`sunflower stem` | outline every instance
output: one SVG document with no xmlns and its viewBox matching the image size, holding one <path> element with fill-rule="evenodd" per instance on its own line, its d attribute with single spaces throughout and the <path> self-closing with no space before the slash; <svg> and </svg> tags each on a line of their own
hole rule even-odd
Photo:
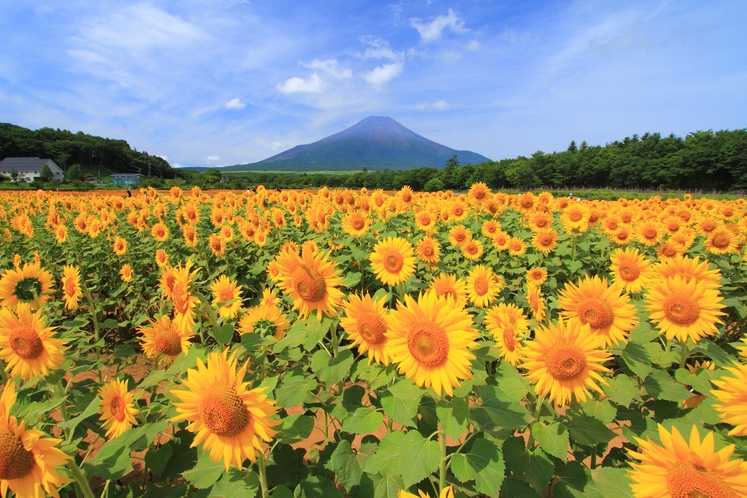
<svg viewBox="0 0 747 498">
<path fill-rule="evenodd" d="M 334 359 L 338 356 L 339 342 L 337 331 L 337 326 L 333 322 L 333 324 L 330 328 L 332 339 L 332 355 Z"/>
<path fill-rule="evenodd" d="M 260 453 L 258 457 L 258 461 L 259 475 L 261 490 L 261 498 L 269 498 L 269 491 L 267 483 L 266 470 L 266 464 L 264 456 L 264 453 Z"/>
<path fill-rule="evenodd" d="M 439 490 L 442 491 L 445 489 L 446 485 L 447 456 L 446 435 L 444 430 L 442 429 L 439 434 L 439 439 L 440 453 L 441 459 L 439 469 Z"/>
<path fill-rule="evenodd" d="M 681 341 L 680 343 L 681 349 L 680 368 L 686 368 L 685 364 L 687 359 L 688 355 L 687 341 Z"/>
<path fill-rule="evenodd" d="M 94 498 L 95 496 L 92 490 L 88 481 L 80 468 L 73 459 L 68 461 L 68 467 L 70 470 L 72 476 L 79 487 L 84 497 L 89 498 Z"/>
</svg>

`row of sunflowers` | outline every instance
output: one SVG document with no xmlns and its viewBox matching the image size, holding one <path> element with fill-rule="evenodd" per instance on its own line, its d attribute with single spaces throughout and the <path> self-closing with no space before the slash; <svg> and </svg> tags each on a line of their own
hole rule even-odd
<svg viewBox="0 0 747 498">
<path fill-rule="evenodd" d="M 603 201 L 557 198 L 549 193 L 505 194 L 475 183 L 467 194 L 353 190 L 218 192 L 143 189 L 136 196 L 0 192 L 0 381 L 0 491 L 3 496 L 140 496 L 385 497 L 436 496 L 710 498 L 747 496 L 747 341 L 741 333 L 747 319 L 747 206 L 743 199 L 680 198 Z"/>
</svg>

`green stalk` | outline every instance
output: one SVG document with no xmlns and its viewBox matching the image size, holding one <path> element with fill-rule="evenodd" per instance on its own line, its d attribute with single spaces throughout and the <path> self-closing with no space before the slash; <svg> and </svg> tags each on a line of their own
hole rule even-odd
<svg viewBox="0 0 747 498">
<path fill-rule="evenodd" d="M 687 341 L 680 341 L 681 349 L 680 368 L 686 368 L 685 363 L 687 359 L 688 355 Z"/>
<path fill-rule="evenodd" d="M 92 490 L 88 481 L 85 477 L 82 471 L 79 466 L 75 463 L 74 459 L 70 459 L 67 464 L 76 483 L 79 486 L 82 493 L 85 498 L 96 498 Z"/>
<path fill-rule="evenodd" d="M 446 483 L 447 457 L 446 452 L 447 448 L 446 443 L 446 436 L 445 431 L 441 430 L 439 434 L 439 442 L 441 457 L 439 469 L 439 491 L 442 492 L 446 487 Z"/>
<path fill-rule="evenodd" d="M 263 451 L 258 455 L 258 461 L 259 475 L 261 490 L 261 498 L 269 498 L 269 491 L 267 483 L 266 470 L 266 464 Z"/>
</svg>

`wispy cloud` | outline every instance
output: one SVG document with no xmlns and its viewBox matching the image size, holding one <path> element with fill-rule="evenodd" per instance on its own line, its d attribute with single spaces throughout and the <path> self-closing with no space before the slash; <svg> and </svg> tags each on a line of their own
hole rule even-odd
<svg viewBox="0 0 747 498">
<path fill-rule="evenodd" d="M 242 109 L 246 107 L 246 103 L 242 101 L 238 98 L 232 98 L 224 105 L 224 109 L 229 110 L 238 110 Z"/>
<path fill-rule="evenodd" d="M 311 93 L 321 93 L 326 85 L 321 79 L 317 73 L 313 73 L 309 78 L 305 79 L 298 77 L 291 77 L 283 83 L 276 86 L 277 90 L 284 94 Z"/>
<path fill-rule="evenodd" d="M 404 66 L 404 62 L 395 62 L 393 63 L 381 65 L 370 71 L 363 73 L 362 78 L 374 87 L 380 89 L 402 73 Z"/>
<path fill-rule="evenodd" d="M 440 15 L 436 17 L 429 23 L 423 23 L 420 19 L 416 18 L 411 20 L 411 24 L 419 33 L 423 43 L 431 43 L 439 40 L 446 28 L 456 33 L 466 33 L 469 31 L 464 26 L 464 20 L 450 8 L 447 15 Z"/>
<path fill-rule="evenodd" d="M 369 36 L 365 36 L 360 39 L 364 44 L 368 45 L 368 47 L 363 54 L 359 54 L 360 57 L 368 59 L 370 58 L 377 59 L 402 60 L 403 55 L 402 53 L 398 53 L 392 50 L 388 41 L 381 38 Z"/>
<path fill-rule="evenodd" d="M 206 157 L 206 162 L 208 165 L 212 165 L 212 163 L 220 160 L 221 159 L 220 156 L 214 154 Z"/>
<path fill-rule="evenodd" d="M 415 109 L 422 112 L 441 111 L 445 111 L 451 109 L 451 105 L 443 100 L 439 100 L 434 102 L 429 102 L 427 101 L 416 104 Z"/>
<path fill-rule="evenodd" d="M 299 63 L 305 67 L 321 71 L 339 79 L 347 79 L 352 77 L 352 70 L 341 66 L 336 59 L 332 58 L 323 60 L 315 59 L 309 62 L 305 62 Z"/>
</svg>

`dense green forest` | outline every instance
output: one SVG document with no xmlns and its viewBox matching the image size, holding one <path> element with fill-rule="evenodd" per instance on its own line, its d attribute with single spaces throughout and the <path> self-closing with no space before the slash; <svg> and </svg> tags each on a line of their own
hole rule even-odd
<svg viewBox="0 0 747 498">
<path fill-rule="evenodd" d="M 107 172 L 130 173 L 140 173 L 159 177 L 174 177 L 175 171 L 165 159 L 132 149 L 126 141 L 99 137 L 79 132 L 75 133 L 65 130 L 46 128 L 33 130 L 7 123 L 0 123 L 0 161 L 6 157 L 32 157 L 49 158 L 65 170 L 77 163 L 83 172 L 93 172 L 100 168 Z"/>
<path fill-rule="evenodd" d="M 538 151 L 531 156 L 493 161 L 475 165 L 459 165 L 453 157 L 444 168 L 420 168 L 407 171 L 364 171 L 347 175 L 312 173 L 265 173 L 236 172 L 222 177 L 230 183 L 261 184 L 271 187 L 314 187 L 324 185 L 334 187 L 399 189 L 406 184 L 417 190 L 464 190 L 476 182 L 483 182 L 492 188 L 549 188 L 560 189 L 583 188 L 656 189 L 681 189 L 731 191 L 747 189 L 747 129 L 739 129 L 732 131 L 700 131 L 688 134 L 685 138 L 670 135 L 664 138 L 658 133 L 647 133 L 642 136 L 636 135 L 601 146 L 571 143 L 566 151 L 549 153 Z M 213 169 L 211 175 L 220 174 Z"/>
</svg>

